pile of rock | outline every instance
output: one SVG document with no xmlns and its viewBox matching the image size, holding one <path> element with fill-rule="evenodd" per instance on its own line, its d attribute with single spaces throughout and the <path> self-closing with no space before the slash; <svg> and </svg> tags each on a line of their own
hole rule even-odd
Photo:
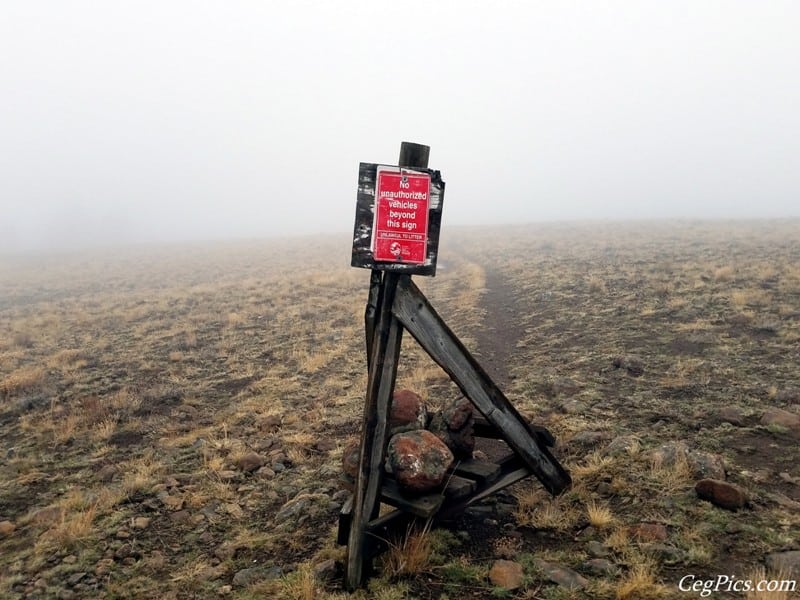
<svg viewBox="0 0 800 600">
<path fill-rule="evenodd" d="M 386 454 L 386 470 L 393 475 L 401 491 L 410 494 L 425 494 L 439 489 L 444 482 L 448 470 L 456 459 L 471 458 L 475 446 L 473 405 L 465 398 L 448 404 L 439 412 L 430 414 L 423 399 L 412 390 L 403 389 L 394 391 L 388 421 L 390 437 Z M 345 449 L 343 456 L 343 467 L 346 485 L 352 485 L 358 471 L 359 459 L 359 443 L 353 440 Z"/>
</svg>

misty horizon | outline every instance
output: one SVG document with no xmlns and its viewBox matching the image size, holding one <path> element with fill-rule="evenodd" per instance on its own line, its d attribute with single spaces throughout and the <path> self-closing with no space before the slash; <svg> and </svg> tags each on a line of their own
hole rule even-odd
<svg viewBox="0 0 800 600">
<path fill-rule="evenodd" d="M 135 244 L 253 238 L 352 232 L 359 161 L 394 164 L 402 140 L 431 146 L 430 167 L 440 170 L 447 186 L 442 227 L 595 220 L 714 219 L 767 219 L 800 217 L 800 111 L 800 43 L 793 25 L 800 21 L 800 5 L 791 2 L 727 3 L 723 12 L 710 3 L 619 2 L 608 6 L 510 3 L 500 11 L 481 4 L 359 3 L 242 6 L 200 2 L 113 4 L 12 2 L 0 30 L 4 92 L 0 97 L 0 254 Z"/>
</svg>

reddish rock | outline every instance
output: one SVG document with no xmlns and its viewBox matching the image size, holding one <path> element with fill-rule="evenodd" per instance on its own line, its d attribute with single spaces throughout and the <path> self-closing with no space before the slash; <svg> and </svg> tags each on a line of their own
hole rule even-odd
<svg viewBox="0 0 800 600">
<path fill-rule="evenodd" d="M 737 427 L 742 427 L 745 423 L 745 416 L 740 408 L 733 406 L 724 406 L 718 410 L 717 415 L 720 421 L 724 423 L 728 423 Z"/>
<path fill-rule="evenodd" d="M 767 426 L 774 425 L 788 429 L 795 432 L 800 432 L 800 415 L 778 408 L 768 408 L 763 414 L 761 420 L 761 424 Z"/>
<path fill-rule="evenodd" d="M 318 451 L 323 452 L 329 452 L 335 450 L 337 446 L 336 442 L 332 439 L 328 438 L 324 438 L 316 442 L 315 447 Z"/>
<path fill-rule="evenodd" d="M 519 563 L 507 560 L 496 560 L 493 564 L 489 572 L 489 578 L 493 585 L 503 588 L 507 590 L 519 589 L 522 585 L 524 575 L 522 567 Z"/>
<path fill-rule="evenodd" d="M 441 486 L 448 470 L 454 459 L 453 454 L 439 438 L 427 430 L 417 430 L 394 435 L 389 442 L 387 454 L 387 464 L 390 470 L 394 475 L 401 489 L 410 493 L 427 493 Z"/>
<path fill-rule="evenodd" d="M 235 464 L 237 468 L 245 472 L 250 472 L 255 471 L 264 465 L 266 462 L 265 458 L 254 452 L 249 452 L 236 459 Z"/>
<path fill-rule="evenodd" d="M 704 479 L 697 482 L 695 490 L 699 498 L 709 501 L 715 505 L 726 509 L 735 511 L 747 505 L 748 501 L 746 493 L 737 486 L 724 481 L 712 479 Z"/>
<path fill-rule="evenodd" d="M 444 408 L 441 413 L 437 413 L 431 420 L 429 429 L 446 444 L 456 457 L 463 458 L 470 458 L 475 448 L 474 427 L 474 416 L 472 403 L 465 397 Z"/>
<path fill-rule="evenodd" d="M 360 441 L 357 439 L 353 439 L 347 443 L 343 452 L 342 461 L 342 467 L 344 474 L 353 479 L 357 477 L 360 459 Z"/>
<path fill-rule="evenodd" d="M 631 527 L 629 527 L 629 535 L 639 541 L 648 542 L 656 542 L 665 541 L 669 535 L 666 528 L 663 524 L 657 523 L 641 523 Z"/>
<path fill-rule="evenodd" d="M 10 536 L 15 530 L 15 525 L 13 522 L 6 520 L 0 522 L 0 539 Z"/>
<path fill-rule="evenodd" d="M 261 418 L 259 424 L 262 430 L 273 431 L 279 428 L 282 424 L 282 416 L 275 414 L 277 415 L 269 415 Z"/>
<path fill-rule="evenodd" d="M 393 433 L 398 433 L 411 430 L 422 429 L 425 427 L 427 420 L 427 411 L 422 398 L 417 394 L 410 390 L 405 389 L 395 391 L 393 395 L 388 422 L 389 429 Z"/>
</svg>

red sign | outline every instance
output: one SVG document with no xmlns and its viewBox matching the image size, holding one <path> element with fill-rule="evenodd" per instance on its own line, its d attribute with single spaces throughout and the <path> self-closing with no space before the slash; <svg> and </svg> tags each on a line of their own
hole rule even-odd
<svg viewBox="0 0 800 600">
<path fill-rule="evenodd" d="M 428 216 L 431 178 L 429 174 L 403 170 L 378 168 L 376 186 L 375 217 L 372 245 L 374 261 L 399 262 L 410 264 L 424 264 L 427 254 Z"/>
</svg>

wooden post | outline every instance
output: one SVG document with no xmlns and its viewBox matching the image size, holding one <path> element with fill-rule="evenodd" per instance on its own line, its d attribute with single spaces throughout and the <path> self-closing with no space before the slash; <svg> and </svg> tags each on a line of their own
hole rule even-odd
<svg viewBox="0 0 800 600">
<path fill-rule="evenodd" d="M 410 275 L 387 272 L 381 277 L 380 271 L 372 270 L 369 295 L 365 316 L 369 374 L 361 437 L 359 469 L 355 484 L 349 536 L 345 581 L 348 589 L 354 590 L 362 584 L 366 558 L 365 552 L 367 531 L 370 520 L 377 516 L 387 440 L 387 425 L 402 338 L 402 326 L 392 311 L 396 290 L 401 280 L 407 287 L 411 282 Z M 427 169 L 429 147 L 417 144 L 402 142 L 398 166 Z"/>
</svg>

